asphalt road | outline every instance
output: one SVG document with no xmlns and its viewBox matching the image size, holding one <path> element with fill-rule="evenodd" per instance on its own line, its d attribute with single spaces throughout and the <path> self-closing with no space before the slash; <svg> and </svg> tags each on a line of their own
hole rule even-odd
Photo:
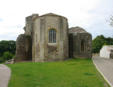
<svg viewBox="0 0 113 87">
<path fill-rule="evenodd" d="M 94 58 L 93 56 L 93 61 L 95 65 L 98 70 L 103 76 L 108 83 L 109 83 L 111 87 L 113 87 L 113 59 L 107 59 L 96 56 Z"/>
<path fill-rule="evenodd" d="M 8 83 L 10 78 L 11 72 L 11 71 L 6 65 L 2 64 L 0 64 L 0 87 L 8 87 Z"/>
</svg>

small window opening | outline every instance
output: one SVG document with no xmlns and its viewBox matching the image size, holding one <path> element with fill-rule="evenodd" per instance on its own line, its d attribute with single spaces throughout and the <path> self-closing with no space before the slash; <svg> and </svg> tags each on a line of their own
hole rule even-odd
<svg viewBox="0 0 113 87">
<path fill-rule="evenodd" d="M 85 41 L 83 39 L 81 42 L 81 52 L 85 52 Z"/>
<path fill-rule="evenodd" d="M 56 30 L 54 29 L 50 29 L 49 32 L 49 43 L 56 43 Z"/>
</svg>

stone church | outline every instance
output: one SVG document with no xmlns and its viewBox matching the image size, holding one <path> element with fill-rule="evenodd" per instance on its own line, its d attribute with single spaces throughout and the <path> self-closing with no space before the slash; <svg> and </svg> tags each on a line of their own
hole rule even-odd
<svg viewBox="0 0 113 87">
<path fill-rule="evenodd" d="M 69 28 L 68 23 L 68 22 L 67 18 L 62 16 L 51 13 L 50 13 L 43 15 L 39 16 L 38 14 L 34 14 L 30 16 L 26 17 L 26 23 L 24 28 L 25 32 L 25 33 L 20 35 L 17 37 L 16 46 L 16 53 L 15 62 L 24 61 L 45 62 L 43 61 L 55 61 L 62 60 L 70 58 L 91 58 L 92 56 L 92 38 L 91 34 L 87 32 L 83 29 L 79 27 L 75 27 Z"/>
</svg>

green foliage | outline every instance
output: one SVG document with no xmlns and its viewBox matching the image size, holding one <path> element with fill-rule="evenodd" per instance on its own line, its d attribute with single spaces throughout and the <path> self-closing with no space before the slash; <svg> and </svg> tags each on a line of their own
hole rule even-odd
<svg viewBox="0 0 113 87">
<path fill-rule="evenodd" d="M 3 62 L 12 58 L 13 55 L 15 55 L 16 46 L 16 42 L 12 40 L 8 41 L 2 40 L 4 41 L 0 41 L 0 62 Z"/>
<path fill-rule="evenodd" d="M 106 44 L 105 37 L 103 35 L 99 35 L 101 36 L 98 36 L 94 39 L 92 43 L 93 53 L 98 53 L 104 44 Z"/>
<path fill-rule="evenodd" d="M 8 52 L 4 52 L 3 56 L 2 56 L 4 60 L 8 60 L 12 59 L 13 55 L 12 53 Z"/>
<path fill-rule="evenodd" d="M 8 60 L 12 59 L 13 58 L 13 54 L 7 51 L 8 52 L 4 52 L 2 57 L 0 57 L 0 63 L 5 61 Z"/>
<path fill-rule="evenodd" d="M 2 57 L 0 57 L 0 63 L 4 62 L 6 60 Z"/>
<path fill-rule="evenodd" d="M 2 56 L 4 52 L 8 51 L 12 53 L 13 54 L 15 54 L 16 46 L 16 42 L 11 40 L 9 41 L 8 41 L 2 40 L 4 41 L 0 41 L 0 56 Z"/>
<path fill-rule="evenodd" d="M 107 83 L 105 82 L 103 78 L 97 71 L 91 59 L 72 59 L 70 60 L 58 62 L 54 62 L 36 63 L 31 62 L 23 63 L 19 63 L 7 65 L 11 68 L 12 72 L 11 79 L 8 87 L 109 87 Z"/>
<path fill-rule="evenodd" d="M 92 45 L 92 49 L 93 53 L 99 53 L 99 52 L 103 45 L 113 45 L 113 38 L 107 37 L 109 38 L 103 37 L 105 36 L 101 35 L 99 36 L 98 36 L 93 40 Z"/>
</svg>

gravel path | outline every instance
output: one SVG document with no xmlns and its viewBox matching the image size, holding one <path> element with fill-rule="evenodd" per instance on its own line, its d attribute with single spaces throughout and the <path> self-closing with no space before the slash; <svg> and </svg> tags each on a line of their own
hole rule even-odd
<svg viewBox="0 0 113 87">
<path fill-rule="evenodd" d="M 97 57 L 93 57 L 93 61 L 96 67 L 106 80 L 110 85 L 112 87 L 113 87 L 113 59 L 108 59 Z"/>
<path fill-rule="evenodd" d="M 6 65 L 2 64 L 0 64 L 0 87 L 8 87 L 8 82 L 10 78 L 11 72 L 11 71 Z"/>
</svg>

